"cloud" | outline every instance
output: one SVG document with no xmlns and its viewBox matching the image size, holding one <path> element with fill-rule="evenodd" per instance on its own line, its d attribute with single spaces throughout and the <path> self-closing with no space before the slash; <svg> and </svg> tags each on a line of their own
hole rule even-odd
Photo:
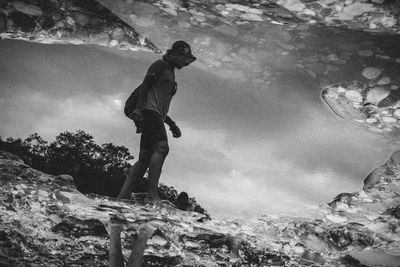
<svg viewBox="0 0 400 267">
<path fill-rule="evenodd" d="M 214 213 L 226 216 L 245 216 L 269 213 L 294 213 L 313 205 L 328 201 L 337 193 L 356 189 L 371 169 L 383 162 L 390 148 L 376 136 L 347 121 L 337 119 L 325 107 L 320 100 L 319 89 L 315 83 L 296 73 L 279 74 L 269 86 L 258 88 L 245 83 L 235 83 L 193 66 L 177 71 L 178 91 L 172 102 L 170 114 L 183 131 L 180 139 L 169 138 L 171 150 L 166 161 L 160 181 L 196 196 L 200 204 Z M 125 100 L 136 85 L 140 83 L 148 67 L 158 57 L 144 52 L 118 52 L 90 47 L 53 45 L 49 46 L 22 42 L 1 40 L 0 45 L 0 72 L 0 114 L 0 136 L 26 137 L 30 133 L 36 132 L 49 141 L 62 131 L 82 129 L 93 135 L 97 143 L 110 142 L 128 147 L 134 155 L 138 154 L 139 139 L 132 122 L 123 116 L 122 107 Z"/>
</svg>

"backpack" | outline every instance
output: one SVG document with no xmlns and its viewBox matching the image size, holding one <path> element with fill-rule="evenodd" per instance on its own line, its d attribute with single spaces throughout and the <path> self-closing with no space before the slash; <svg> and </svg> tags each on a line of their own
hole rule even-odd
<svg viewBox="0 0 400 267">
<path fill-rule="evenodd" d="M 137 103 L 139 93 L 139 89 L 140 91 L 142 85 L 141 85 L 135 89 L 128 98 L 125 103 L 124 109 L 124 113 L 128 118 L 133 119 L 131 118 L 130 118 L 130 114 L 135 110 Z"/>
</svg>

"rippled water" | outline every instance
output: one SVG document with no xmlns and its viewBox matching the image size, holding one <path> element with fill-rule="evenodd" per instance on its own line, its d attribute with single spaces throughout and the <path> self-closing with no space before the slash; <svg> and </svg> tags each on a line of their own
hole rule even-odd
<svg viewBox="0 0 400 267">
<path fill-rule="evenodd" d="M 369 82 L 360 75 L 365 66 L 376 66 L 384 69 L 384 74 L 391 78 L 393 84 L 400 84 L 400 64 L 395 59 L 400 57 L 399 38 L 370 35 L 350 30 L 299 25 L 286 30 L 280 26 L 265 23 L 249 33 L 251 37 L 266 40 L 259 43 L 239 37 L 231 38 L 209 31 L 171 33 L 170 39 L 186 39 L 193 44 L 195 55 L 200 59 L 194 65 L 177 72 L 178 92 L 172 103 L 171 115 L 182 129 L 183 138 L 170 141 L 171 150 L 160 181 L 192 194 L 213 216 L 257 216 L 268 213 L 297 215 L 305 213 L 311 207 L 329 201 L 338 193 L 357 190 L 371 170 L 382 163 L 398 146 L 395 141 L 368 131 L 355 123 L 338 118 L 320 99 L 322 85 L 353 80 Z M 129 147 L 136 157 L 139 139 L 129 121 L 123 117 L 121 106 L 130 91 L 139 84 L 149 65 L 160 56 L 147 52 L 128 52 L 96 47 L 61 45 L 41 45 L 1 39 L 0 44 L 1 136 L 24 137 L 35 131 L 50 141 L 60 131 L 82 129 L 93 135 L 98 142 L 111 142 Z M 371 49 L 375 55 L 366 59 L 356 54 L 359 50 Z M 200 43 L 209 40 L 207 47 Z"/>
</svg>

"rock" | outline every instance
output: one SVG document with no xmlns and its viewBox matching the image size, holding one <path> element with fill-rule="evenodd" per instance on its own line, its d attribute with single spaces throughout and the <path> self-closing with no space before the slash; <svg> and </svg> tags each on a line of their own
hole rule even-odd
<svg viewBox="0 0 400 267">
<path fill-rule="evenodd" d="M 394 118 L 392 117 L 391 117 L 384 117 L 383 116 L 382 121 L 388 123 L 394 123 L 398 121 Z"/>
<path fill-rule="evenodd" d="M 356 90 L 349 90 L 345 92 L 345 97 L 349 100 L 353 102 L 359 103 L 363 101 L 363 98 L 360 92 Z"/>
<path fill-rule="evenodd" d="M 380 108 L 390 107 L 394 105 L 396 102 L 396 98 L 391 95 L 388 96 L 381 101 L 379 102 L 377 106 Z"/>
<path fill-rule="evenodd" d="M 374 52 L 372 50 L 368 49 L 366 50 L 361 50 L 357 52 L 358 55 L 362 57 L 369 57 L 373 56 Z"/>
<path fill-rule="evenodd" d="M 41 190 L 39 188 L 38 193 L 39 195 L 44 198 L 48 198 L 49 195 L 47 191 Z"/>
<path fill-rule="evenodd" d="M 372 80 L 370 79 L 375 79 L 379 77 L 382 72 L 382 69 L 375 67 L 367 67 L 363 69 L 361 74 L 366 78 Z"/>
<path fill-rule="evenodd" d="M 390 92 L 390 91 L 380 87 L 377 87 L 372 89 L 367 93 L 366 99 L 368 103 L 377 104 L 388 96 L 389 96 Z"/>
<path fill-rule="evenodd" d="M 376 118 L 369 118 L 365 120 L 367 121 L 366 122 L 370 124 L 372 124 L 378 121 L 377 120 Z"/>
<path fill-rule="evenodd" d="M 75 18 L 76 23 L 82 26 L 84 26 L 89 23 L 90 19 L 88 16 L 82 13 L 78 12 L 74 12 L 73 14 L 74 20 Z"/>
<path fill-rule="evenodd" d="M 393 85 L 389 88 L 392 90 L 396 90 L 400 87 L 397 85 Z"/>
<path fill-rule="evenodd" d="M 48 220 L 49 219 L 55 223 L 59 224 L 60 223 L 62 222 L 62 218 L 59 216 L 55 214 L 51 214 L 48 216 Z"/>
<path fill-rule="evenodd" d="M 118 45 L 118 41 L 116 40 L 111 40 L 109 43 L 110 46 L 113 47 L 117 46 Z"/>
<path fill-rule="evenodd" d="M 397 151 L 393 153 L 392 154 L 390 158 L 390 163 L 394 165 L 399 165 L 400 163 L 400 151 Z"/>
<path fill-rule="evenodd" d="M 252 13 L 245 13 L 241 15 L 241 18 L 244 20 L 251 21 L 260 22 L 264 21 L 262 17 L 260 15 Z"/>
<path fill-rule="evenodd" d="M 73 183 L 74 182 L 74 178 L 70 175 L 66 174 L 63 174 L 56 176 L 55 180 L 61 180 L 67 182 Z"/>
<path fill-rule="evenodd" d="M 396 109 L 393 114 L 395 117 L 400 118 L 400 109 Z"/>
<path fill-rule="evenodd" d="M 30 16 L 39 16 L 43 15 L 43 13 L 41 8 L 34 5 L 28 4 L 21 1 L 15 1 L 17 2 L 13 2 L 12 5 L 16 10 Z"/>
<path fill-rule="evenodd" d="M 329 61 L 334 61 L 335 62 L 339 60 L 339 57 L 335 54 L 332 53 L 328 55 L 327 58 Z"/>
<path fill-rule="evenodd" d="M 377 81 L 377 85 L 387 85 L 391 83 L 391 79 L 389 77 L 385 76 L 383 77 L 382 77 Z"/>
<path fill-rule="evenodd" d="M 119 40 L 118 41 L 122 39 L 123 38 L 125 33 L 124 34 L 124 29 L 120 27 L 115 27 L 117 28 L 114 28 L 111 34 L 111 38 L 115 40 Z"/>
</svg>

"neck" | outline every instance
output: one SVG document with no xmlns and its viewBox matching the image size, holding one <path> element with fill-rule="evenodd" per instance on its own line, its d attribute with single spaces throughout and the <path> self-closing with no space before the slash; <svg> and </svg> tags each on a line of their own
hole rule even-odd
<svg viewBox="0 0 400 267">
<path fill-rule="evenodd" d="M 176 66 L 176 64 L 169 60 L 168 60 L 164 55 L 163 60 L 166 61 L 172 70 L 175 70 Z"/>
</svg>

